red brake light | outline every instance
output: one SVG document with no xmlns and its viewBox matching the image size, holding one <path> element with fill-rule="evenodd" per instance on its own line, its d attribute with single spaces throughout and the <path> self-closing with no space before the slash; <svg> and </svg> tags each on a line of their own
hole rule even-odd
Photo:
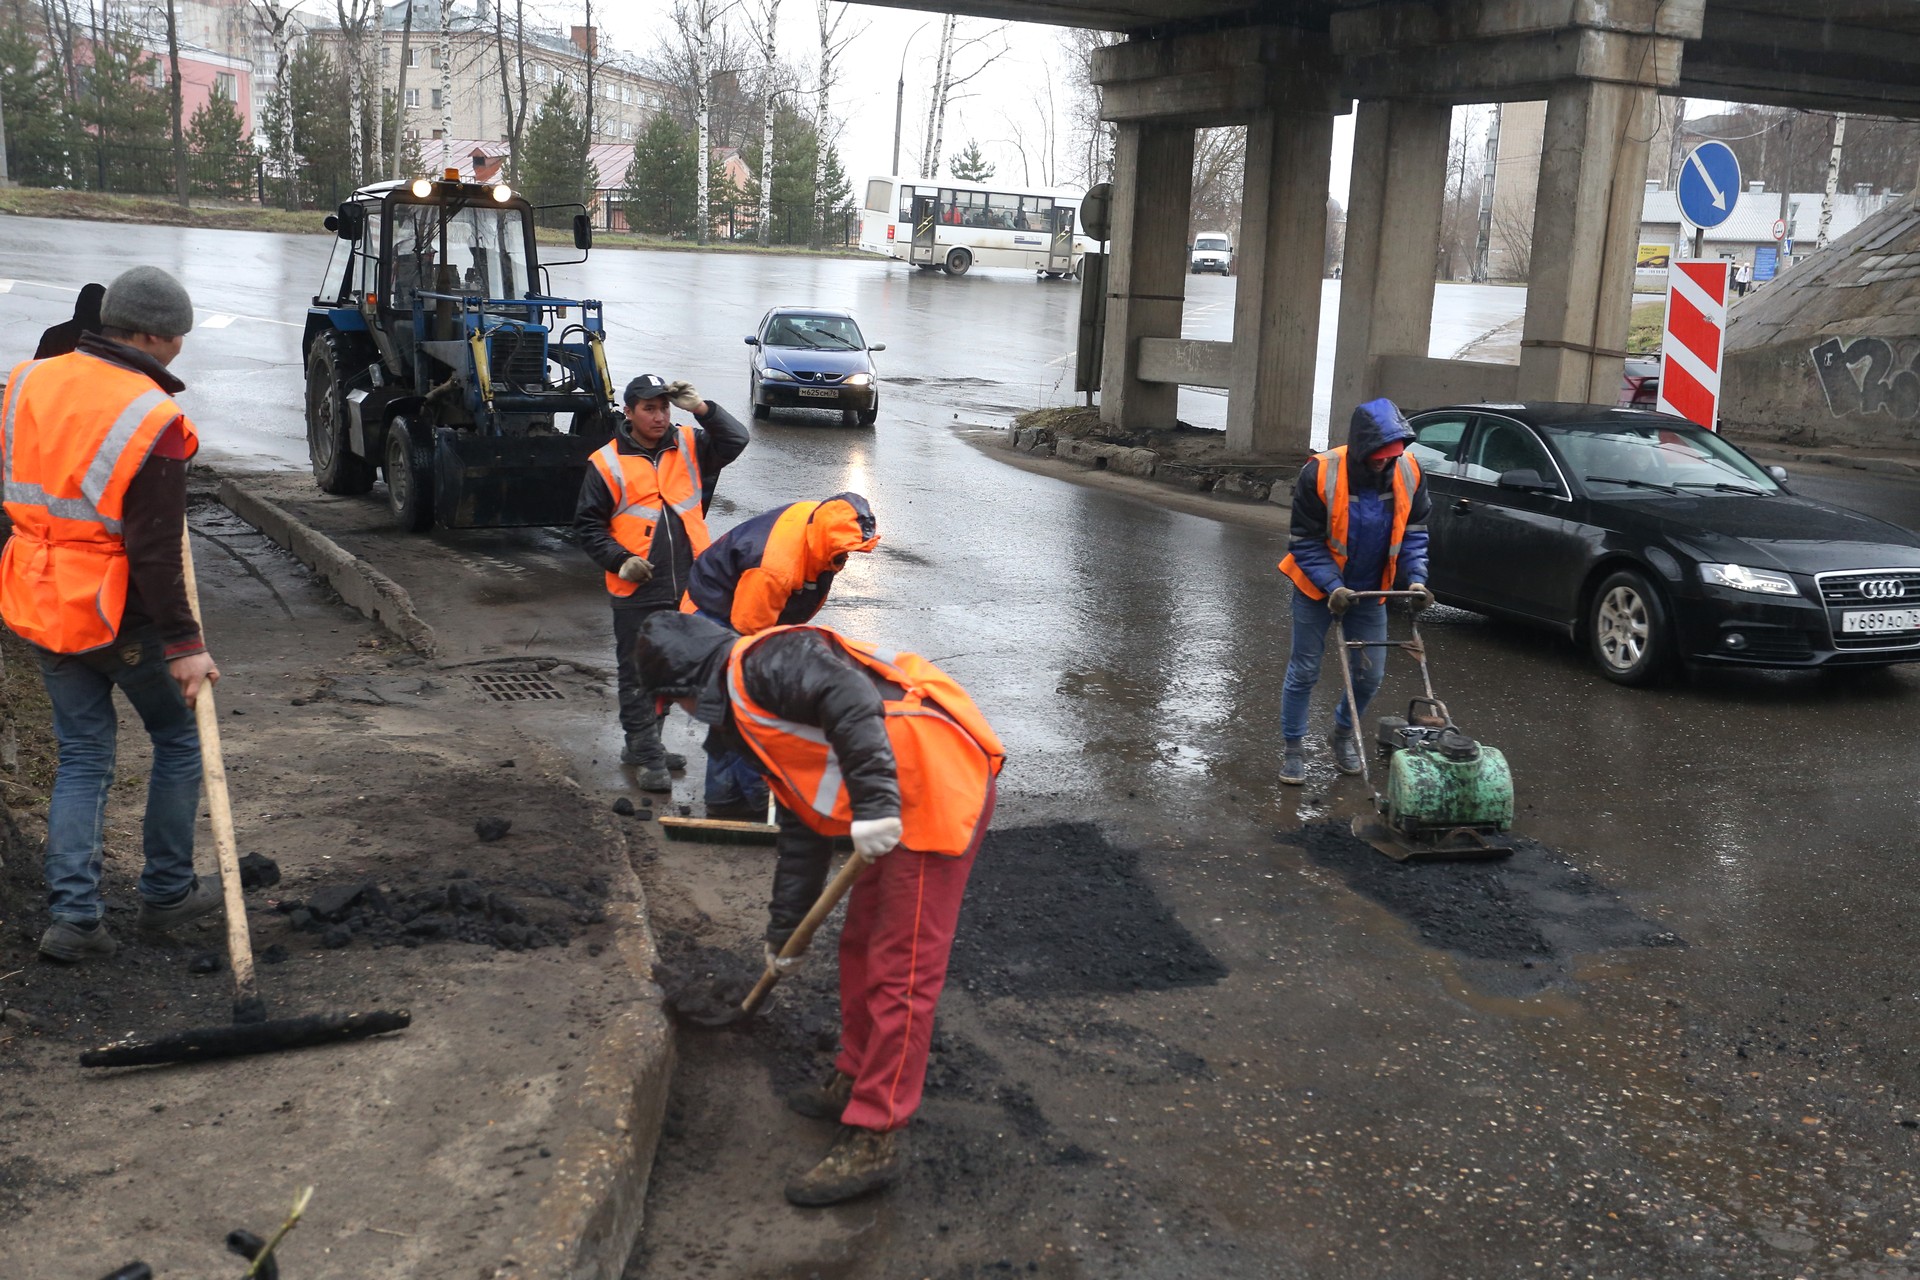
<svg viewBox="0 0 1920 1280">
<path fill-rule="evenodd" d="M 891 241 L 895 239 L 896 228 L 895 224 L 888 224 L 887 233 L 888 240 Z"/>
</svg>

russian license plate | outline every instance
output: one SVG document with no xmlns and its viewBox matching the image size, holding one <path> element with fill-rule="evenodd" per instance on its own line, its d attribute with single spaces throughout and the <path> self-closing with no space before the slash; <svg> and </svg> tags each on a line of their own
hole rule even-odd
<svg viewBox="0 0 1920 1280">
<path fill-rule="evenodd" d="M 1851 611 L 1842 614 L 1842 633 L 1882 633 L 1920 630 L 1920 609 L 1900 609 L 1896 610 Z"/>
<path fill-rule="evenodd" d="M 800 397 L 819 398 L 837 398 L 839 394 L 838 388 L 813 388 L 803 387 L 797 389 L 797 393 Z"/>
</svg>

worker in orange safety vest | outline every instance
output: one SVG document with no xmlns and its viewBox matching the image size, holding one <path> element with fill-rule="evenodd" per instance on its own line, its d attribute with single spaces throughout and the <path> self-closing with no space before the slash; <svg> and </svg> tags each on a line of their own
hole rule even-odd
<svg viewBox="0 0 1920 1280">
<path fill-rule="evenodd" d="M 832 1073 L 820 1086 L 790 1096 L 788 1105 L 805 1116 L 840 1121 L 840 1136 L 819 1163 L 787 1182 L 786 1198 L 803 1207 L 834 1204 L 892 1184 L 905 1167 L 904 1129 L 921 1101 L 933 1024 L 966 883 L 993 812 L 1004 749 L 975 704 L 951 677 L 918 655 L 885 652 L 817 626 L 776 627 L 745 638 L 699 615 L 656 615 L 641 627 L 641 665 L 648 684 L 751 756 L 779 800 L 776 878 L 765 946 L 768 965 L 780 971 L 799 965 L 799 957 L 780 959 L 777 954 L 823 889 L 836 836 L 850 836 L 855 854 L 872 864 L 851 889 L 839 947 L 840 1045 Z"/>
<path fill-rule="evenodd" d="M 44 861 L 51 923 L 38 944 L 42 955 L 67 963 L 113 956 L 117 945 L 102 921 L 102 815 L 114 777 L 117 720 L 111 695 L 116 686 L 139 715 L 154 747 L 143 830 L 144 866 L 138 882 L 140 928 L 165 932 L 220 908 L 221 894 L 194 873 L 193 852 L 201 773 L 199 738 L 191 708 L 201 687 L 219 676 L 186 595 L 183 556 L 187 467 L 199 444 L 194 426 L 172 399 L 185 385 L 168 370 L 193 322 L 191 299 L 178 281 L 157 267 L 135 267 L 121 274 L 104 290 L 98 332 L 81 332 L 72 352 L 15 366 L 0 405 L 0 496 L 13 529 L 0 562 L 0 618 L 33 649 L 50 702 L 60 759 L 49 807 Z"/>
</svg>

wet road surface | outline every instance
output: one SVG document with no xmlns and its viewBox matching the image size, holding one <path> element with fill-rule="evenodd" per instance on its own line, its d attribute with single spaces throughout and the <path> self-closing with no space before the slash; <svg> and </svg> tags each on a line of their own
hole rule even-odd
<svg viewBox="0 0 1920 1280">
<path fill-rule="evenodd" d="M 727 1275 L 981 1275 L 1006 1269 L 1075 1276 L 1900 1276 L 1913 1274 L 1919 1100 L 1913 1052 L 1914 759 L 1920 671 L 1853 676 L 1715 674 L 1651 693 L 1607 685 L 1569 642 L 1443 610 L 1426 627 L 1437 686 L 1465 728 L 1509 753 L 1528 850 L 1509 868 L 1383 883 L 1312 824 L 1359 813 L 1366 797 L 1317 753 L 1306 789 L 1279 788 L 1272 770 L 1287 624 L 1277 527 L 1191 516 L 1007 466 L 950 429 L 1066 393 L 1074 288 L 983 272 L 955 281 L 877 264 L 608 253 L 595 256 L 591 290 L 608 301 L 617 369 L 656 365 L 743 409 L 744 335 L 764 306 L 804 299 L 852 307 L 886 352 L 881 427 L 868 432 L 797 417 L 753 424 L 754 446 L 720 481 L 717 525 L 789 499 L 854 487 L 872 498 L 886 541 L 842 577 L 823 622 L 935 658 L 970 688 L 1011 749 L 998 827 L 1024 834 L 1089 822 L 1122 858 L 1088 858 L 1089 892 L 1059 901 L 1056 930 L 1107 936 L 1110 881 L 1138 887 L 1159 904 L 1135 950 L 1202 948 L 1225 976 L 1156 990 L 1118 991 L 1014 936 L 1004 947 L 1059 981 L 1025 997 L 955 986 L 943 1007 L 944 1077 L 923 1114 L 929 1160 L 895 1196 L 818 1216 L 786 1211 L 776 1187 L 806 1147 L 770 1118 L 757 1133 L 755 1211 L 734 1218 L 679 1204 L 649 1242 L 650 1276 L 700 1268 Z M 402 581 L 436 620 L 450 660 L 545 654 L 605 667 L 610 646 L 596 573 L 556 535 L 534 530 L 400 538 L 373 499 L 320 501 L 294 475 L 278 483 L 321 525 Z M 190 355 L 188 403 L 221 461 L 300 461 L 295 328 L 236 319 Z M 198 296 L 232 281 L 234 315 L 297 314 L 327 242 L 238 234 L 84 227 L 107 240 L 88 268 L 101 277 L 137 255 L 183 271 Z M 1798 467 L 1797 487 L 1889 513 L 1914 509 L 1911 482 Z M 560 718 L 590 788 L 617 788 L 610 710 L 573 706 Z M 22 238 L 65 261 L 73 230 L 0 219 L 0 273 L 30 278 Z M 1487 948 L 1421 904 L 1477 900 L 1526 945 Z M 21 286 L 0 299 L 0 340 L 13 347 L 64 310 Z M 1408 697 L 1409 672 L 1394 672 L 1379 706 Z M 763 854 L 733 854 L 728 863 L 750 878 Z M 1314 733 L 1333 705 L 1323 681 Z"/>
</svg>

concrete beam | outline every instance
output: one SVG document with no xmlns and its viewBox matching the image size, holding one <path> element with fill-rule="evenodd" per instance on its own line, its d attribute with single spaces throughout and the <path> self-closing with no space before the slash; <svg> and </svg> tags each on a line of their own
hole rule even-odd
<svg viewBox="0 0 1920 1280">
<path fill-rule="evenodd" d="M 1678 89 L 1685 94 L 1775 105 L 1920 117 L 1920 37 L 1905 33 L 1844 24 L 1821 18 L 1803 18 L 1738 11 L 1727 6 L 1710 9 L 1700 39 L 1687 47 Z"/>
<path fill-rule="evenodd" d="M 1359 56 L 1390 49 L 1418 48 L 1457 41 L 1482 41 L 1571 30 L 1577 28 L 1684 39 L 1699 38 L 1708 0 L 1409 0 L 1383 4 L 1333 13 L 1329 23 L 1330 41 L 1337 57 Z"/>
<path fill-rule="evenodd" d="M 1200 128 L 1242 123 L 1260 111 L 1344 112 L 1347 100 L 1336 92 L 1334 64 L 1324 36 L 1290 27 L 1268 25 L 1158 39 L 1131 41 L 1094 50 L 1091 81 L 1101 89 L 1103 119 L 1176 121 Z"/>
<path fill-rule="evenodd" d="M 1388 354 L 1376 359 L 1373 394 L 1392 399 L 1407 412 L 1448 404 L 1515 401 L 1518 397 L 1519 365 L 1441 359 L 1405 354 Z"/>
<path fill-rule="evenodd" d="M 1327 223 L 1324 175 L 1331 162 L 1333 116 L 1325 111 L 1312 114 L 1259 113 L 1248 124 L 1227 428 L 1228 451 L 1236 455 L 1302 455 L 1310 450 L 1313 391 L 1317 362 Z"/>
<path fill-rule="evenodd" d="M 1357 54 L 1346 61 L 1342 77 L 1342 91 L 1360 99 L 1396 97 L 1450 104 L 1536 100 L 1547 97 L 1553 86 L 1576 80 L 1645 85 L 1672 92 L 1681 81 L 1683 42 L 1675 38 L 1638 36 L 1579 28 L 1490 42 L 1454 42 Z"/>
<path fill-rule="evenodd" d="M 1179 338 L 1144 337 L 1139 339 L 1136 376 L 1142 382 L 1222 388 L 1230 387 L 1233 343 Z"/>
<path fill-rule="evenodd" d="M 1374 397 L 1375 358 L 1387 354 L 1426 356 L 1429 344 L 1440 225 L 1444 205 L 1451 112 L 1445 105 L 1399 101 L 1362 101 L 1356 116 L 1346 242 L 1332 390 L 1332 417 L 1337 424 L 1356 405 Z"/>
<path fill-rule="evenodd" d="M 1100 407 L 1102 420 L 1128 430 L 1170 428 L 1177 420 L 1177 384 L 1142 380 L 1140 375 L 1141 339 L 1181 337 L 1187 261 L 1186 240 L 1194 149 L 1193 129 L 1187 125 L 1122 122 L 1117 126 L 1112 201 L 1114 237 L 1108 271 L 1108 300 Z"/>
<path fill-rule="evenodd" d="M 1635 263 L 1632 248 L 1638 241 L 1648 139 L 1652 136 L 1655 95 L 1651 89 L 1604 83 L 1576 82 L 1558 86 L 1548 99 L 1532 245 L 1532 268 L 1524 323 L 1518 399 L 1613 403 L 1623 371 L 1624 347 L 1632 301 Z"/>
</svg>

